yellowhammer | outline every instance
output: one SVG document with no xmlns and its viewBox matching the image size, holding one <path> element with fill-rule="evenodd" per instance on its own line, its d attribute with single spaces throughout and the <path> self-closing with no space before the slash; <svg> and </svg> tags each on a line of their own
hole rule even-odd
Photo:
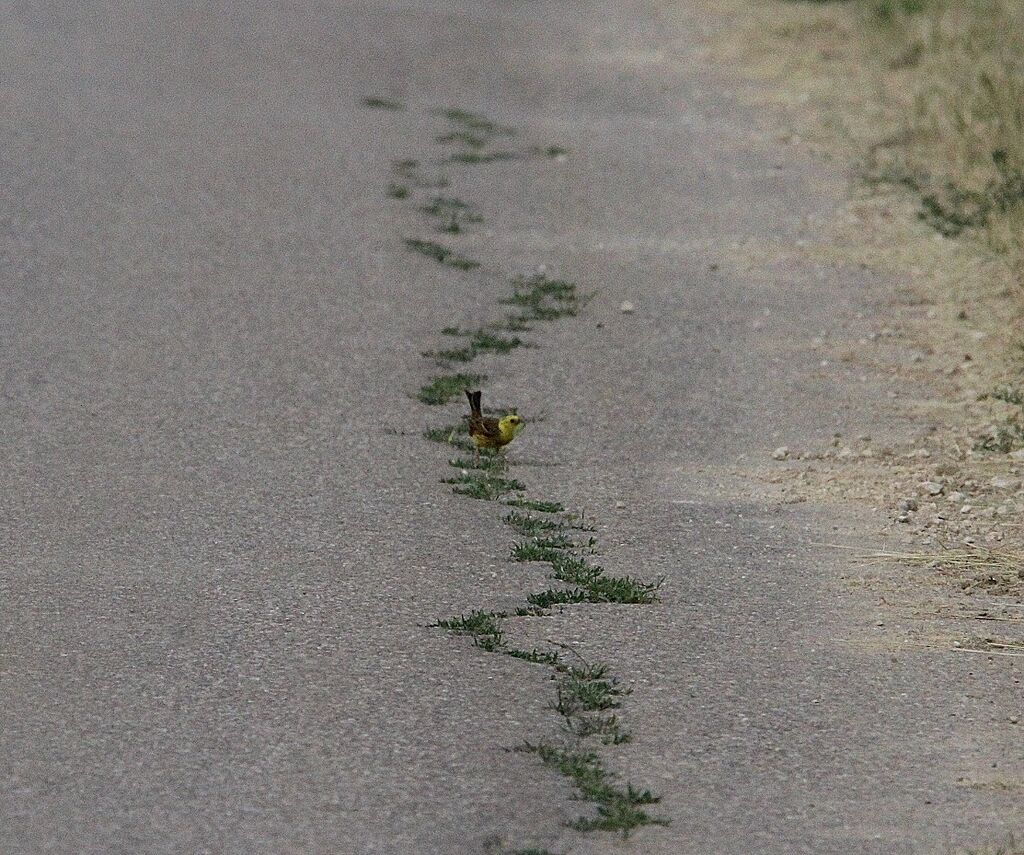
<svg viewBox="0 0 1024 855">
<path fill-rule="evenodd" d="M 512 441 L 525 425 L 522 418 L 515 414 L 509 414 L 499 419 L 494 417 L 484 417 L 481 408 L 481 391 L 471 391 L 467 389 L 466 394 L 470 404 L 471 412 L 467 417 L 469 424 L 469 433 L 479 453 L 479 449 L 500 449 Z"/>
</svg>

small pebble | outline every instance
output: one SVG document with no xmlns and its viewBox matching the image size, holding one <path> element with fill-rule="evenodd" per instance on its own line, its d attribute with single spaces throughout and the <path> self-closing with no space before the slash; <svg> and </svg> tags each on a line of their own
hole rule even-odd
<svg viewBox="0 0 1024 855">
<path fill-rule="evenodd" d="M 631 314 L 635 311 L 635 307 L 633 303 L 629 301 L 623 301 L 620 306 L 620 311 L 625 314 Z"/>
<path fill-rule="evenodd" d="M 784 460 L 788 458 L 790 450 L 787 446 L 780 446 L 770 453 L 773 460 Z"/>
</svg>

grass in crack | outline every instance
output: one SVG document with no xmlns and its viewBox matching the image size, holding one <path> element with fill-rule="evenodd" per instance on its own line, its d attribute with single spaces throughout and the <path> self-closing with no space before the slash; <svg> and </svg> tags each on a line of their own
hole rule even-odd
<svg viewBox="0 0 1024 855">
<path fill-rule="evenodd" d="M 479 151 L 465 151 L 455 152 L 447 158 L 448 162 L 473 165 L 490 163 L 500 161 L 507 161 L 515 159 L 518 156 L 513 152 L 500 150 L 487 152 Z"/>
<path fill-rule="evenodd" d="M 572 514 L 568 515 L 568 527 L 572 529 L 584 532 L 597 532 L 596 526 L 588 522 L 585 511 L 581 511 L 578 515 Z"/>
<path fill-rule="evenodd" d="M 559 531 L 564 529 L 564 524 L 559 521 L 517 512 L 511 512 L 504 517 L 503 521 L 519 534 L 526 536 L 541 536 L 553 531 Z"/>
<path fill-rule="evenodd" d="M 555 667 L 560 664 L 560 658 L 558 654 L 554 652 L 544 651 L 539 651 L 535 649 L 527 650 L 516 648 L 505 648 L 502 652 L 511 657 L 532 663 Z"/>
<path fill-rule="evenodd" d="M 472 471 L 450 479 L 446 479 L 442 482 L 453 485 L 453 493 L 481 500 L 496 500 L 509 493 L 524 490 L 526 486 L 517 480 L 501 477 L 485 471 Z"/>
<path fill-rule="evenodd" d="M 434 138 L 438 143 L 445 144 L 460 144 L 472 149 L 479 149 L 484 147 L 489 140 L 488 135 L 477 133 L 467 130 L 461 130 L 457 131 L 453 131 L 438 135 Z"/>
<path fill-rule="evenodd" d="M 500 612 L 478 611 L 445 620 L 439 620 L 430 626 L 445 629 L 458 635 L 467 635 L 472 637 L 476 645 L 490 652 L 498 650 L 503 646 L 503 639 L 502 622 L 507 614 Z"/>
<path fill-rule="evenodd" d="M 581 739 L 597 736 L 604 745 L 619 745 L 629 743 L 632 739 L 632 734 L 624 728 L 616 715 L 588 715 L 566 720 L 567 729 L 575 736 Z"/>
<path fill-rule="evenodd" d="M 570 718 L 584 712 L 604 711 L 620 707 L 620 698 L 632 693 L 630 689 L 621 687 L 607 665 L 597 664 L 586 664 L 583 668 L 570 666 L 561 669 L 557 693 L 559 698 L 555 708 L 563 717 Z"/>
<path fill-rule="evenodd" d="M 370 96 L 363 99 L 362 103 L 365 107 L 378 109 L 382 109 L 396 111 L 404 110 L 404 105 L 398 101 L 377 96 Z"/>
<path fill-rule="evenodd" d="M 579 556 L 559 554 L 552 563 L 552 571 L 551 578 L 571 584 L 583 586 L 588 586 L 593 584 L 605 574 L 604 569 L 598 565 L 592 565 Z"/>
<path fill-rule="evenodd" d="M 479 114 L 455 108 L 441 110 L 437 113 L 453 124 L 460 125 L 471 131 L 475 131 L 481 134 L 493 136 L 515 136 L 514 128 L 498 124 Z"/>
<path fill-rule="evenodd" d="M 503 321 L 493 324 L 492 328 L 510 332 L 526 332 L 530 331 L 534 328 L 529 322 L 531 319 L 523 315 L 507 315 Z"/>
<path fill-rule="evenodd" d="M 515 561 L 538 561 L 555 563 L 561 561 L 565 556 L 565 551 L 577 548 L 578 544 L 562 534 L 550 534 L 547 536 L 535 537 L 528 541 L 514 544 L 511 549 L 510 558 Z"/>
<path fill-rule="evenodd" d="M 527 346 L 526 342 L 515 336 L 509 338 L 495 334 L 485 329 L 479 329 L 473 335 L 470 344 L 477 352 L 490 352 L 504 354 L 521 347 Z"/>
<path fill-rule="evenodd" d="M 440 222 L 438 226 L 439 230 L 445 233 L 461 233 L 465 224 L 482 222 L 483 218 L 474 207 L 454 197 L 435 196 L 430 202 L 419 209 L 423 212 L 437 218 Z"/>
<path fill-rule="evenodd" d="M 468 345 L 460 348 L 451 348 L 435 351 L 427 351 L 422 354 L 425 358 L 432 358 L 438 363 L 442 365 L 453 362 L 459 362 L 464 363 L 472 361 L 477 355 L 476 350 Z"/>
<path fill-rule="evenodd" d="M 393 162 L 393 171 L 397 176 L 418 187 L 425 188 L 435 188 L 440 189 L 448 186 L 449 180 L 444 175 L 438 175 L 434 177 L 428 177 L 422 172 L 420 162 L 415 159 L 403 159 Z"/>
<path fill-rule="evenodd" d="M 462 270 L 470 270 L 480 267 L 480 263 L 457 253 L 450 248 L 438 243 L 414 238 L 405 238 L 404 243 L 407 248 L 419 253 L 447 266 Z"/>
<path fill-rule="evenodd" d="M 516 617 L 544 617 L 549 615 L 550 611 L 539 607 L 531 606 L 520 606 L 515 609 L 514 613 Z"/>
<path fill-rule="evenodd" d="M 489 472 L 504 472 L 508 466 L 504 456 L 496 452 L 487 453 L 486 450 L 481 450 L 479 455 L 471 458 L 456 458 L 448 461 L 450 466 L 465 470 L 479 470 Z"/>
<path fill-rule="evenodd" d="M 628 783 L 624 789 L 616 784 L 616 776 L 604 768 L 599 757 L 595 753 L 561 748 L 545 743 L 525 743 L 519 750 L 534 754 L 547 766 L 554 769 L 571 781 L 577 790 L 580 799 L 594 803 L 598 814 L 596 818 L 581 817 L 570 825 L 580 831 L 600 830 L 621 832 L 625 836 L 637 828 L 647 825 L 668 825 L 666 820 L 650 816 L 643 808 L 660 800 L 648 790 L 638 790 Z"/>
<path fill-rule="evenodd" d="M 423 432 L 423 437 L 431 441 L 450 445 L 464 452 L 473 452 L 475 448 L 474 444 L 468 438 L 468 426 L 465 421 L 460 423 L 428 429 Z"/>
<path fill-rule="evenodd" d="M 581 589 L 547 589 L 540 592 L 532 593 L 527 596 L 527 602 L 537 608 L 546 610 L 558 606 L 594 602 L 588 598 L 587 592 Z"/>
<path fill-rule="evenodd" d="M 510 560 L 518 562 L 552 562 L 556 560 L 562 555 L 561 547 L 543 545 L 537 541 L 529 541 L 524 543 L 513 544 L 510 551 Z"/>
<path fill-rule="evenodd" d="M 479 385 L 487 379 L 486 375 L 465 373 L 458 373 L 449 375 L 441 375 L 436 377 L 428 384 L 421 387 L 416 396 L 418 400 L 425 404 L 432 405 L 444 405 L 454 397 L 461 396 L 466 388 L 471 388 Z"/>
<path fill-rule="evenodd" d="M 479 329 L 471 333 L 453 332 L 448 335 L 469 335 L 471 340 L 463 347 L 424 352 L 424 356 L 442 362 L 468 362 L 475 358 L 482 353 L 489 353 L 506 354 L 520 347 L 529 347 L 528 343 L 517 337 L 510 338 L 497 335 L 486 329 Z"/>
<path fill-rule="evenodd" d="M 511 507 L 522 508 L 536 512 L 547 513 L 564 513 L 565 509 L 563 505 L 557 502 L 532 500 L 520 498 L 508 500 L 504 503 Z"/>
<path fill-rule="evenodd" d="M 549 589 L 528 595 L 527 602 L 540 608 L 549 608 L 556 605 L 576 604 L 581 603 L 650 604 L 657 601 L 656 592 L 661 583 L 644 583 L 630 577 L 618 577 L 599 575 L 580 586 L 568 589 Z"/>
<path fill-rule="evenodd" d="M 564 718 L 567 730 L 580 739 L 596 736 L 605 744 L 612 745 L 622 744 L 631 740 L 631 735 L 615 714 L 604 714 L 620 706 L 622 697 L 632 693 L 630 689 L 621 687 L 606 665 L 584 663 L 583 667 L 557 666 L 558 679 L 556 711 Z"/>
<path fill-rule="evenodd" d="M 524 311 L 519 315 L 514 317 L 517 322 L 526 323 L 542 320 L 552 320 L 577 314 L 583 301 L 578 293 L 576 285 L 565 280 L 549 279 L 544 273 L 528 278 L 521 278 L 514 281 L 512 296 L 501 299 L 501 303 L 520 307 Z"/>
<path fill-rule="evenodd" d="M 563 157 L 569 155 L 569 150 L 563 147 L 554 145 L 543 147 L 538 146 L 531 149 L 532 153 L 536 155 L 553 158 Z"/>
</svg>

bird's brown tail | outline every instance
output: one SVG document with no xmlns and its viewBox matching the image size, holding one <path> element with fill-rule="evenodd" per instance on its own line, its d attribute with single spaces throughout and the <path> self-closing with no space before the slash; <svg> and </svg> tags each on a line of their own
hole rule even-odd
<svg viewBox="0 0 1024 855">
<path fill-rule="evenodd" d="M 481 404 L 481 390 L 473 391 L 467 389 L 465 390 L 470 406 L 472 415 L 477 416 L 482 415 Z"/>
</svg>

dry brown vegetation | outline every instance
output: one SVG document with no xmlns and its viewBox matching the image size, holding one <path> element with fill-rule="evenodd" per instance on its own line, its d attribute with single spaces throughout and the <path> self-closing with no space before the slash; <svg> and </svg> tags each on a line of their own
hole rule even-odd
<svg viewBox="0 0 1024 855">
<path fill-rule="evenodd" d="M 905 183 L 922 195 L 922 215 L 939 231 L 952 237 L 966 232 L 976 234 L 1008 262 L 1019 280 L 1024 271 L 1024 56 L 1024 5 L 1004 0 L 867 0 L 857 16 L 865 39 L 873 41 L 880 60 L 903 77 L 906 85 L 889 91 L 902 126 L 871 148 L 874 177 Z"/>
<path fill-rule="evenodd" d="M 999 0 L 856 0 L 827 2 L 725 0 L 730 22 L 709 38 L 707 55 L 735 72 L 737 98 L 760 107 L 768 135 L 850 169 L 850 199 L 829 222 L 815 223 L 815 239 L 798 248 L 779 247 L 774 250 L 874 271 L 895 283 L 879 339 L 837 342 L 824 356 L 857 366 L 865 375 L 886 374 L 900 381 L 902 406 L 921 434 L 892 449 L 838 438 L 834 449 L 791 449 L 789 466 L 775 466 L 767 477 L 787 503 L 814 496 L 887 510 L 884 536 L 902 544 L 866 566 L 862 579 L 887 603 L 920 617 L 956 615 L 946 632 L 928 635 L 930 644 L 967 649 L 976 621 L 998 619 L 1000 627 L 1018 629 L 1024 596 L 1024 541 L 1019 520 L 1024 508 L 1024 403 L 1020 333 L 1024 316 L 1024 53 L 1024 11 Z M 994 596 L 1008 612 L 993 618 L 979 603 Z M 773 249 L 757 247 L 759 259 Z"/>
</svg>

